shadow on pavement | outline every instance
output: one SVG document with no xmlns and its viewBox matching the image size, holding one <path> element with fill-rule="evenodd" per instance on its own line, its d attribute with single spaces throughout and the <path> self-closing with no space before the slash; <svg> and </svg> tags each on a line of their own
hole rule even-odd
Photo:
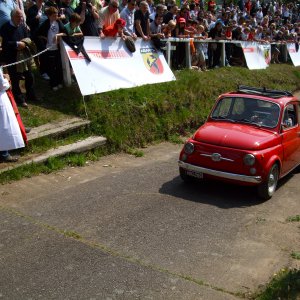
<svg viewBox="0 0 300 300">
<path fill-rule="evenodd" d="M 255 187 L 251 187 L 234 185 L 217 181 L 204 180 L 203 182 L 195 180 L 195 181 L 188 183 L 183 182 L 179 176 L 177 176 L 170 181 L 163 184 L 158 192 L 191 201 L 213 205 L 225 209 L 240 207 L 248 207 L 262 204 L 264 201 L 257 196 Z"/>
</svg>

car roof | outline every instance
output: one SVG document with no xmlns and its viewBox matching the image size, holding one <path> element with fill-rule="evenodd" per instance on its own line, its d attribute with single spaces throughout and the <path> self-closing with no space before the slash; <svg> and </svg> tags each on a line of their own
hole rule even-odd
<svg viewBox="0 0 300 300">
<path fill-rule="evenodd" d="M 300 101 L 291 93 L 291 92 L 283 90 L 275 90 L 263 88 L 252 87 L 243 85 L 239 85 L 237 91 L 226 93 L 228 94 L 223 94 L 223 96 L 228 95 L 233 96 L 240 96 L 242 95 L 248 98 L 250 97 L 253 98 L 271 101 L 279 104 L 283 104 L 283 105 L 292 100 Z"/>
</svg>

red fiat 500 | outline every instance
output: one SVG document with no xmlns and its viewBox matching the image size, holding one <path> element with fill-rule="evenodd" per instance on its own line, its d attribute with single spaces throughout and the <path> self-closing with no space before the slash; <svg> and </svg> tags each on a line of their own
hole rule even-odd
<svg viewBox="0 0 300 300">
<path fill-rule="evenodd" d="M 278 180 L 289 173 L 300 164 L 300 101 L 290 93 L 286 91 L 273 90 L 243 86 L 239 86 L 237 91 L 224 94 L 219 97 L 208 118 L 204 125 L 197 130 L 193 137 L 187 140 L 180 154 L 179 163 L 180 176 L 185 181 L 189 181 L 192 177 L 200 179 L 210 178 L 233 182 L 242 185 L 257 185 L 259 196 L 265 199 L 270 199 L 275 192 Z"/>
</svg>

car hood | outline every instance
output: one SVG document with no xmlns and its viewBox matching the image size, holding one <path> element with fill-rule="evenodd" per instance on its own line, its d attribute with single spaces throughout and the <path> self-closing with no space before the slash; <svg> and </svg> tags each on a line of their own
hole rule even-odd
<svg viewBox="0 0 300 300">
<path fill-rule="evenodd" d="M 238 149 L 249 150 L 260 150 L 274 146 L 279 143 L 277 142 L 278 135 L 271 131 L 249 125 L 241 124 L 235 124 L 223 122 L 207 122 L 202 126 L 198 129 L 194 135 L 194 140 L 205 143 L 209 144 Z"/>
</svg>

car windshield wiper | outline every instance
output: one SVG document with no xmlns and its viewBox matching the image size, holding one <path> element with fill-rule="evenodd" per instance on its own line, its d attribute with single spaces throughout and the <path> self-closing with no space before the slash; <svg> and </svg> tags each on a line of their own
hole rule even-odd
<svg viewBox="0 0 300 300">
<path fill-rule="evenodd" d="M 235 123 L 236 121 L 237 120 L 230 119 L 224 116 L 218 116 L 216 117 L 211 117 L 214 119 L 221 120 L 225 120 L 229 122 Z"/>
</svg>

